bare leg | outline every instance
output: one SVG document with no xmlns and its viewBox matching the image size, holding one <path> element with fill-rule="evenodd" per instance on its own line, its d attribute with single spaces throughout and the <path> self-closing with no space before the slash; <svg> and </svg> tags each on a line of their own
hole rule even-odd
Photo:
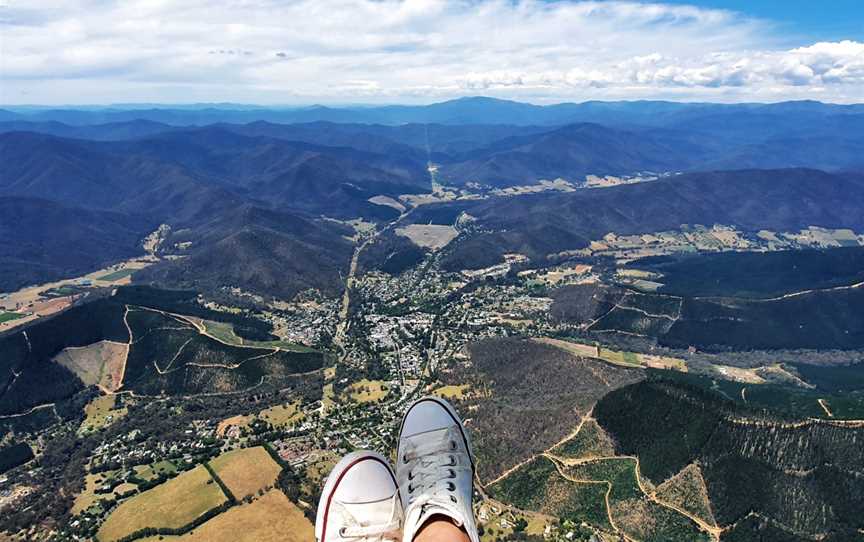
<svg viewBox="0 0 864 542">
<path fill-rule="evenodd" d="M 414 542 L 470 542 L 469 536 L 463 528 L 456 526 L 450 518 L 442 515 L 434 515 L 424 524 L 414 538 Z"/>
</svg>

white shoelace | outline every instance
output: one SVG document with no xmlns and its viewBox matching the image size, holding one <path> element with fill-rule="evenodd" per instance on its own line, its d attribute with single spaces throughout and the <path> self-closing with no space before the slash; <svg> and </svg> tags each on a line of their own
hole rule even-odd
<svg viewBox="0 0 864 542">
<path fill-rule="evenodd" d="M 462 436 L 453 434 L 452 430 L 448 430 L 445 438 L 439 439 L 432 443 L 426 443 L 419 445 L 412 445 L 410 439 L 401 459 L 409 470 L 408 480 L 400 490 L 406 493 L 410 504 L 420 494 L 429 497 L 442 497 L 456 503 L 456 479 L 458 474 L 471 468 L 466 463 L 466 455 L 456 444 L 456 439 Z"/>
<path fill-rule="evenodd" d="M 350 523 L 339 530 L 339 537 L 347 539 L 370 540 L 378 540 L 401 541 L 402 518 L 398 511 L 399 503 L 399 498 L 397 493 L 391 501 L 391 518 L 388 522 L 379 524 L 370 524 L 366 522 L 359 521 L 350 512 L 346 506 L 340 503 L 335 503 L 339 508 L 342 513 L 343 518 Z"/>
</svg>

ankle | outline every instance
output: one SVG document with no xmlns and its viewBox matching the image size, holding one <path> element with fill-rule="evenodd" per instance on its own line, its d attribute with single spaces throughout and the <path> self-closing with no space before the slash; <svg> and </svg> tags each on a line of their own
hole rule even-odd
<svg viewBox="0 0 864 542">
<path fill-rule="evenodd" d="M 427 519 L 417 532 L 412 542 L 470 542 L 470 538 L 463 526 L 458 525 L 449 517 L 442 514 L 435 514 Z"/>
</svg>

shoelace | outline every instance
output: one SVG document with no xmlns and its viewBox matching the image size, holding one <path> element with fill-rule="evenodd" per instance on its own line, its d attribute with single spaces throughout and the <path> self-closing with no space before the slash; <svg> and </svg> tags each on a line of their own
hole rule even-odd
<svg viewBox="0 0 864 542">
<path fill-rule="evenodd" d="M 409 503 L 413 501 L 415 496 L 422 492 L 427 495 L 441 496 L 445 494 L 450 501 L 454 503 L 459 502 L 455 495 L 456 487 L 455 480 L 459 472 L 465 470 L 464 454 L 458 447 L 455 440 L 456 436 L 448 431 L 447 437 L 433 443 L 411 446 L 405 451 L 402 461 L 407 465 L 409 472 L 407 484 L 401 489 L 407 492 Z"/>
<path fill-rule="evenodd" d="M 401 539 L 400 533 L 401 527 L 401 522 L 397 521 L 392 521 L 388 523 L 379 525 L 354 525 L 341 528 L 339 532 L 340 537 L 348 539 L 377 539 L 397 541 Z"/>
<path fill-rule="evenodd" d="M 391 502 L 391 518 L 388 522 L 379 524 L 365 524 L 357 520 L 343 504 L 337 503 L 342 513 L 344 520 L 351 523 L 339 529 L 339 537 L 347 539 L 358 539 L 363 540 L 376 539 L 396 541 L 400 541 L 402 524 L 401 515 L 398 511 L 399 501 L 398 494 L 395 494 Z"/>
</svg>

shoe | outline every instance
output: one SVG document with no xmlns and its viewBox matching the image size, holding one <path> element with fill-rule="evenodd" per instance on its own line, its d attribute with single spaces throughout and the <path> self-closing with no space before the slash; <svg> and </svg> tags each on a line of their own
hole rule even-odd
<svg viewBox="0 0 864 542">
<path fill-rule="evenodd" d="M 371 542 L 387 541 L 400 542 L 403 511 L 395 476 L 387 460 L 379 454 L 371 451 L 358 451 L 347 455 L 336 465 L 328 477 L 321 494 L 315 522 L 315 537 L 318 542 L 366 541 Z"/>
<path fill-rule="evenodd" d="M 472 542 L 480 542 L 472 507 L 474 468 L 474 462 L 469 440 L 458 415 L 449 403 L 437 397 L 425 397 L 415 402 L 406 413 L 400 430 L 396 471 L 405 517 L 402 542 L 412 542 L 416 534 L 430 517 L 437 515 L 445 516 L 464 529 Z"/>
</svg>

